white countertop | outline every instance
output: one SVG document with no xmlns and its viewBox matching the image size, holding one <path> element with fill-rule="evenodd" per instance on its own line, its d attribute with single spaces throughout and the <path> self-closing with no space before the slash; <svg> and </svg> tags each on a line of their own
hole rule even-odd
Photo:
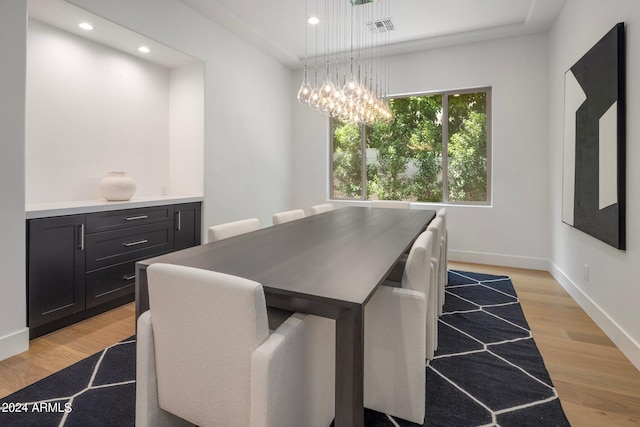
<svg viewBox="0 0 640 427">
<path fill-rule="evenodd" d="M 32 219 L 68 215 L 136 208 L 173 204 L 196 202 L 204 201 L 202 196 L 152 196 L 147 197 L 134 197 L 128 201 L 107 201 L 99 199 L 95 200 L 33 204 L 26 205 L 26 219 Z"/>
</svg>

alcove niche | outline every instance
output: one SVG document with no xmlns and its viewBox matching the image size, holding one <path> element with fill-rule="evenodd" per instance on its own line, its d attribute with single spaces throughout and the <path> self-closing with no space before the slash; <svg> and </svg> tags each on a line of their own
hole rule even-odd
<svg viewBox="0 0 640 427">
<path fill-rule="evenodd" d="M 204 64 L 200 61 L 61 0 L 30 0 L 27 55 L 25 166 L 27 206 L 54 203 L 77 203 L 99 200 L 98 183 L 110 171 L 125 171 L 135 179 L 138 188 L 134 198 L 199 197 L 203 196 L 204 154 Z M 80 22 L 89 22 L 94 30 L 87 31 L 79 27 Z M 149 53 L 138 52 L 140 46 L 149 47 Z"/>
</svg>

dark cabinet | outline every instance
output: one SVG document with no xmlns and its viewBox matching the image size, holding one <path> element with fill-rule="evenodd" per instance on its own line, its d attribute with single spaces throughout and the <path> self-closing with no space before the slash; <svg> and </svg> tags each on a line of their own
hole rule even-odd
<svg viewBox="0 0 640 427">
<path fill-rule="evenodd" d="M 29 327 L 36 327 L 54 321 L 81 311 L 85 309 L 85 294 L 84 215 L 74 215 L 53 218 L 30 220 L 28 230 L 28 301 Z"/>
<path fill-rule="evenodd" d="M 175 205 L 175 236 L 174 240 L 175 246 L 174 250 L 179 250 L 194 246 L 201 244 L 201 203 L 187 203 L 183 204 Z"/>
<path fill-rule="evenodd" d="M 133 300 L 135 291 L 135 263 L 144 259 L 200 244 L 200 234 L 201 202 L 189 203 L 83 214 L 28 220 L 28 322 L 32 338 L 62 327 Z"/>
</svg>

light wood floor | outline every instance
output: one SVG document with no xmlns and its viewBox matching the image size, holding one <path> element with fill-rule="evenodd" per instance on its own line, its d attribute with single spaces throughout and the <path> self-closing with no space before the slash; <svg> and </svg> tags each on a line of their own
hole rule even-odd
<svg viewBox="0 0 640 427">
<path fill-rule="evenodd" d="M 30 341 L 30 346 L 29 350 L 0 362 L 0 398 L 5 397 L 10 394 L 102 350 L 107 347 L 133 335 L 135 331 L 134 317 L 135 311 L 134 303 L 130 303 L 68 327 L 40 337 Z"/>
<path fill-rule="evenodd" d="M 610 426 L 640 426 L 640 373 L 625 357 L 551 276 L 547 272 L 451 262 L 448 268 L 496 274 L 505 274 L 511 277 L 537 344 L 542 354 L 567 416 L 573 427 Z M 0 362 L 0 399 L 18 390 L 134 334 L 134 307 L 132 303 L 72 326 L 31 341 L 29 351 Z"/>
</svg>

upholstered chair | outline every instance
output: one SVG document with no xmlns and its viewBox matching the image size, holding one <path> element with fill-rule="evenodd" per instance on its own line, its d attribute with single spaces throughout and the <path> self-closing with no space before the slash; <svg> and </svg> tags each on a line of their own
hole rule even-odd
<svg viewBox="0 0 640 427">
<path fill-rule="evenodd" d="M 231 237 L 260 229 L 260 223 L 258 218 L 251 218 L 208 227 L 208 241 L 211 242 Z"/>
<path fill-rule="evenodd" d="M 441 311 L 439 295 L 444 288 L 441 278 L 442 255 L 441 248 L 441 237 L 443 233 L 443 225 L 442 218 L 437 216 L 428 224 L 427 231 L 432 233 L 433 237 L 431 264 L 431 271 L 432 301 L 429 308 L 429 315 L 435 319 L 433 332 L 435 337 L 434 344 L 434 351 L 437 350 L 437 320 Z"/>
<path fill-rule="evenodd" d="M 327 204 L 322 204 L 311 206 L 310 211 L 312 215 L 314 215 L 334 210 L 334 207 L 332 203 L 325 203 Z"/>
<path fill-rule="evenodd" d="M 150 308 L 138 318 L 136 368 L 136 426 L 196 425 L 201 426 L 269 426 L 273 427 L 328 426 L 334 418 L 335 326 L 330 319 L 296 313 L 287 319 L 273 332 L 269 331 L 263 287 L 258 283 L 242 278 L 205 270 L 166 264 L 152 264 L 148 269 Z"/>
<path fill-rule="evenodd" d="M 430 292 L 432 240 L 432 233 L 424 232 L 415 241 L 409 253 L 403 275 L 400 283 L 386 281 L 375 293 L 365 307 L 365 324 L 364 399 L 365 407 L 420 424 L 424 423 L 425 412 L 426 346 L 430 339 L 427 319 L 428 299 Z"/>
<path fill-rule="evenodd" d="M 440 280 L 438 314 L 441 317 L 445 298 L 445 287 L 448 282 L 448 240 L 447 217 L 447 212 L 446 208 L 440 208 L 437 213 L 437 217 L 441 218 L 442 222 L 441 251 L 441 259 L 440 270 L 441 276 Z"/>
<path fill-rule="evenodd" d="M 406 209 L 410 209 L 410 202 L 402 201 L 375 200 L 371 202 L 371 207 L 376 208 L 387 208 Z"/>
<path fill-rule="evenodd" d="M 296 220 L 300 219 L 305 217 L 305 212 L 301 209 L 292 210 L 273 214 L 273 225 L 276 225 Z"/>
</svg>

